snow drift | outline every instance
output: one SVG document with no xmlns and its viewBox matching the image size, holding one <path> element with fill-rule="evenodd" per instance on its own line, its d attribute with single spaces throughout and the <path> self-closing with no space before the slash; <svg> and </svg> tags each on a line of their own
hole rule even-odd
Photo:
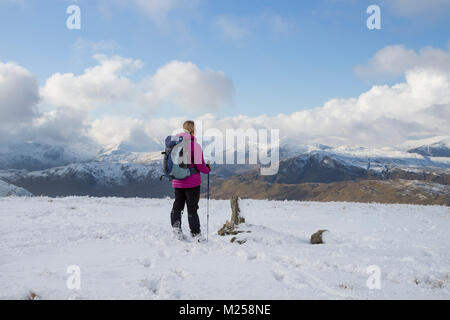
<svg viewBox="0 0 450 320">
<path fill-rule="evenodd" d="M 39 299 L 423 299 L 450 299 L 450 234 L 450 208 L 438 206 L 385 205 L 367 204 L 290 202 L 246 200 L 241 202 L 241 209 L 246 219 L 244 229 L 252 232 L 237 236 L 246 240 L 244 244 L 230 243 L 230 237 L 220 237 L 215 233 L 230 216 L 229 201 L 211 201 L 210 243 L 179 242 L 172 239 L 169 220 L 171 199 L 67 198 L 0 198 L 0 299 L 24 299 L 33 291 Z M 81 273 L 81 290 L 69 290 L 66 285 L 68 277 L 67 268 L 72 265 L 80 266 Z M 367 286 L 369 266 L 378 266 L 381 271 L 381 289 L 372 291 Z M 320 245 L 309 245 L 310 235 L 319 229 L 330 230 L 331 239 Z M 199 213 L 205 230 L 206 203 L 202 199 Z M 183 218 L 184 233 L 188 233 L 186 217 Z"/>
</svg>

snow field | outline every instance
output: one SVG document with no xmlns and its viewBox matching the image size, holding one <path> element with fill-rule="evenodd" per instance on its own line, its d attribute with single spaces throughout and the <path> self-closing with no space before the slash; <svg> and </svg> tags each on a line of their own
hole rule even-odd
<svg viewBox="0 0 450 320">
<path fill-rule="evenodd" d="M 173 239 L 170 224 L 171 199 L 136 199 L 75 197 L 51 199 L 42 197 L 26 198 L 0 198 L 0 299 L 25 299 L 30 292 L 36 293 L 40 299 L 450 299 L 450 211 L 449 207 L 429 206 L 264 201 L 241 200 L 241 208 L 247 222 L 240 230 L 252 232 L 238 235 L 236 240 L 247 240 L 243 245 L 229 242 L 232 237 L 219 237 L 217 231 L 231 215 L 229 201 L 210 201 L 210 243 L 181 242 Z M 69 290 L 65 284 L 69 276 L 66 268 L 75 264 L 81 268 L 81 290 Z M 381 290 L 370 290 L 366 283 L 370 276 L 366 269 L 374 264 L 381 270 Z M 331 231 L 323 237 L 327 243 L 322 245 L 309 245 L 310 235 L 321 228 Z M 206 231 L 206 200 L 201 200 L 199 213 L 204 233 Z M 187 214 L 183 218 L 183 232 L 188 235 Z"/>
</svg>

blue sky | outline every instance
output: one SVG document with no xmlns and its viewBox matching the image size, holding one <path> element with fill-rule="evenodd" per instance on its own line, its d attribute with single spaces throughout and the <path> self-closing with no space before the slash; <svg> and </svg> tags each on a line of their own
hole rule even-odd
<svg viewBox="0 0 450 320">
<path fill-rule="evenodd" d="M 448 45 L 450 22 L 447 14 L 431 18 L 425 15 L 400 16 L 379 2 L 382 9 L 382 30 L 369 31 L 366 27 L 366 7 L 378 1 L 263 1 L 203 1 L 170 11 L 163 22 L 159 22 L 135 6 L 112 1 L 76 1 L 81 8 L 82 30 L 69 30 L 64 26 L 68 16 L 65 11 L 70 2 L 58 0 L 42 1 L 25 0 L 21 3 L 3 1 L 0 7 L 0 61 L 14 61 L 36 74 L 41 84 L 54 72 L 65 72 L 82 73 L 83 69 L 96 63 L 91 57 L 94 52 L 87 46 L 78 49 L 74 48 L 76 41 L 95 42 L 104 42 L 104 46 L 96 51 L 142 60 L 145 66 L 134 76 L 138 77 L 154 72 L 159 67 L 172 60 L 191 61 L 200 67 L 223 71 L 233 80 L 235 88 L 235 107 L 218 111 L 219 115 L 245 114 L 252 116 L 264 113 L 271 115 L 281 112 L 288 113 L 321 105 L 330 98 L 356 96 L 369 88 L 377 79 L 363 79 L 354 75 L 353 66 L 360 64 L 365 64 L 376 51 L 388 45 L 401 44 L 412 50 L 428 46 L 445 49 Z M 247 29 L 244 35 L 236 37 L 226 37 L 215 24 L 215 18 L 223 16 Z M 274 30 L 264 19 L 277 16 L 284 20 L 285 26 L 282 30 Z"/>
<path fill-rule="evenodd" d="M 416 66 L 447 70 L 449 58 L 450 0 L 369 0 L 346 0 L 290 1 L 248 0 L 244 1 L 182 0 L 0 0 L 0 63 L 16 63 L 35 77 L 40 89 L 40 111 L 61 110 L 65 105 L 85 112 L 90 121 L 116 116 L 130 117 L 128 124 L 144 119 L 182 117 L 197 117 L 210 113 L 219 119 L 232 118 L 241 115 L 255 118 L 267 114 L 276 123 L 276 116 L 281 113 L 288 118 L 296 112 L 324 106 L 332 98 L 345 98 L 344 109 L 363 93 L 371 90 L 374 85 L 391 85 L 406 81 L 405 72 Z M 89 87 L 104 80 L 99 75 L 82 77 L 86 69 L 98 66 L 102 61 L 109 61 L 108 68 L 117 64 L 121 66 L 117 74 L 109 68 L 106 84 L 96 89 L 102 97 L 94 97 Z M 373 4 L 381 6 L 382 30 L 370 30 L 366 27 L 367 7 Z M 81 9 L 81 30 L 66 29 L 66 7 L 76 3 Z M 186 76 L 168 93 L 164 92 L 167 83 L 183 69 Z M 332 124 L 334 120 L 321 120 L 314 112 L 301 115 L 305 126 L 313 120 Z M 355 72 L 356 68 L 370 68 L 372 58 L 381 51 L 382 63 L 375 63 L 368 72 Z M 137 100 L 126 100 L 136 90 L 142 90 L 139 103 L 145 100 L 144 106 L 136 107 Z M 432 132 L 428 129 L 414 135 L 442 134 L 443 129 Z M 341 128 L 336 124 L 335 128 L 330 127 L 327 135 L 337 133 Z M 202 80 L 190 85 L 183 85 L 191 80 L 192 75 Z M 58 74 L 74 74 L 71 79 L 61 79 Z M 389 114 L 381 114 L 392 123 L 404 119 L 391 119 Z M 370 129 L 359 123 L 351 123 L 351 127 Z M 153 84 L 149 95 L 145 96 L 149 81 Z M 55 115 L 41 113 L 46 121 Z M 155 90 L 153 82 L 156 78 L 161 85 Z M 405 140 L 410 133 L 396 133 Z M 355 133 L 348 129 L 347 137 L 352 137 Z M 205 106 L 198 109 L 194 106 L 197 102 Z M 429 46 L 433 52 L 421 52 Z M 437 55 L 441 58 L 437 63 L 432 62 Z M 214 91 L 204 95 L 204 88 Z M 103 58 L 92 58 L 97 54 L 103 54 Z M 384 70 L 377 75 L 376 67 Z M 89 103 L 98 104 L 90 109 Z M 62 87 L 67 95 L 62 97 Z M 173 66 L 172 61 L 182 63 Z M 398 122 L 391 127 L 399 127 Z"/>
</svg>

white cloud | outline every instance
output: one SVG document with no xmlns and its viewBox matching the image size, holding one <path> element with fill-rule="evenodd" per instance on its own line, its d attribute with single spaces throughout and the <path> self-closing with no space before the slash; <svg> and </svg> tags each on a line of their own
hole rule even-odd
<svg viewBox="0 0 450 320">
<path fill-rule="evenodd" d="M 376 86 L 356 98 L 346 99 L 333 99 L 326 102 L 322 107 L 293 113 L 274 116 L 261 115 L 257 117 L 239 116 L 221 118 L 208 114 L 199 117 L 195 120 L 202 120 L 205 128 L 216 128 L 222 130 L 237 128 L 243 129 L 256 128 L 280 129 L 281 136 L 286 136 L 291 142 L 300 144 L 321 143 L 337 145 L 394 146 L 399 145 L 410 139 L 442 135 L 450 135 L 450 74 L 434 70 L 414 70 L 407 73 L 405 82 L 390 86 Z M 143 151 L 151 145 L 151 139 L 156 138 L 161 141 L 175 129 L 181 127 L 184 119 L 177 118 L 144 120 L 114 118 L 98 121 L 93 128 L 97 143 L 108 145 L 111 142 L 132 141 Z M 138 136 L 146 138 L 139 142 L 133 139 L 132 131 L 141 132 Z"/>
<path fill-rule="evenodd" d="M 34 75 L 24 68 L 14 63 L 0 63 L 0 143 L 5 144 L 28 141 L 33 141 L 57 143 L 78 142 L 88 142 L 92 140 L 86 134 L 88 126 L 89 128 L 88 114 L 84 112 L 80 112 L 69 109 L 58 108 L 47 112 L 43 112 L 39 110 L 39 89 L 37 81 Z"/>
<path fill-rule="evenodd" d="M 107 52 L 112 52 L 119 48 L 119 46 L 117 42 L 113 40 L 93 41 L 89 40 L 79 37 L 75 42 L 72 47 L 76 54 L 81 54 L 86 51 L 90 54 L 94 53 Z"/>
<path fill-rule="evenodd" d="M 118 104 L 130 100 L 133 95 L 134 85 L 125 75 L 132 73 L 141 67 L 142 63 L 138 60 L 129 59 L 116 56 L 111 58 L 101 55 L 95 55 L 94 58 L 100 63 L 97 66 L 86 69 L 82 75 L 77 76 L 72 73 L 60 74 L 62 73 L 56 73 L 49 78 L 40 92 L 44 102 L 49 105 L 67 107 L 74 109 L 89 110 L 94 109 L 100 105 L 111 104 Z"/>
<path fill-rule="evenodd" d="M 295 28 L 295 24 L 294 21 L 279 15 L 271 14 L 259 14 L 261 15 L 246 17 L 235 17 L 224 15 L 216 16 L 213 22 L 213 25 L 224 37 L 234 39 L 241 39 L 249 36 L 258 29 L 261 32 L 268 32 L 279 35 L 287 33 Z"/>
<path fill-rule="evenodd" d="M 43 112 L 40 117 L 35 119 L 32 126 L 31 126 L 22 132 L 22 138 L 26 140 L 37 141 L 41 141 L 49 143 L 65 143 L 88 144 L 92 142 L 91 138 L 88 134 L 91 126 L 91 122 L 89 119 L 89 114 L 81 111 L 64 108 L 58 108 L 47 112 Z"/>
<path fill-rule="evenodd" d="M 175 130 L 180 128 L 185 119 L 180 118 L 162 119 L 164 118 L 138 119 L 129 117 L 109 116 L 92 121 L 88 134 L 97 143 L 106 147 L 112 147 L 121 144 L 125 144 L 132 147 L 132 151 L 148 151 L 155 145 L 153 140 L 163 141 L 164 138 Z"/>
<path fill-rule="evenodd" d="M 174 9 L 179 5 L 179 1 L 175 0 L 132 0 L 139 9 L 144 11 L 154 22 L 160 23 L 166 19 L 170 11 Z"/>
<path fill-rule="evenodd" d="M 144 104 L 151 105 L 159 105 L 164 102 L 168 102 L 176 104 L 188 112 L 195 112 L 203 110 L 214 110 L 222 107 L 231 105 L 233 99 L 234 89 L 232 80 L 226 76 L 224 72 L 208 69 L 202 70 L 194 64 L 189 62 L 172 61 L 164 66 L 157 70 L 157 73 L 143 83 L 143 87 L 147 89 L 141 99 Z"/>
<path fill-rule="evenodd" d="M 150 18 L 152 22 L 158 25 L 162 25 L 167 24 L 170 13 L 176 10 L 186 9 L 196 7 L 202 0 L 115 0 L 115 2 L 136 7 L 138 11 L 144 14 Z M 107 15 L 111 15 L 110 11 L 106 11 Z M 100 9 L 105 13 L 105 8 Z M 107 6 L 106 4 L 103 6 Z"/>
<path fill-rule="evenodd" d="M 221 71 L 216 71 L 209 69 L 202 70 L 194 64 L 189 62 L 172 61 L 158 69 L 154 75 L 149 76 L 141 82 L 134 82 L 127 76 L 143 66 L 141 61 L 116 56 L 111 58 L 101 55 L 97 55 L 93 57 L 100 63 L 94 67 L 86 69 L 82 75 L 75 75 L 71 73 L 63 74 L 57 73 L 51 76 L 40 91 L 44 104 L 49 105 L 87 111 L 104 106 L 138 106 L 151 113 L 166 103 L 174 104 L 187 112 L 193 113 L 204 110 L 212 110 L 231 105 L 233 99 L 234 89 L 232 80 Z"/>
<path fill-rule="evenodd" d="M 89 134 L 98 142 L 103 145 L 108 146 L 117 145 L 124 141 L 128 141 L 131 136 L 131 132 L 136 128 L 141 127 L 141 121 L 138 119 L 129 118 L 125 117 L 112 116 L 108 117 L 105 117 L 101 119 L 97 119 L 93 121 Z"/>
<path fill-rule="evenodd" d="M 39 101 L 38 85 L 35 77 L 24 68 L 14 63 L 2 63 L 0 60 L 0 114 L 1 112 L 0 123 L 2 129 L 11 128 L 17 128 L 18 125 L 28 123 L 39 114 L 38 113 L 36 106 Z"/>
<path fill-rule="evenodd" d="M 235 39 L 241 39 L 249 34 L 251 28 L 253 28 L 253 24 L 247 20 L 243 19 L 238 19 L 221 15 L 222 16 L 215 17 L 214 26 L 220 30 L 220 31 L 225 37 Z"/>
<path fill-rule="evenodd" d="M 284 34 L 289 32 L 295 28 L 295 21 L 281 16 L 279 15 L 269 15 L 265 14 L 260 18 L 267 23 L 267 25 L 270 31 L 277 34 Z"/>
<path fill-rule="evenodd" d="M 388 46 L 375 53 L 366 66 L 356 66 L 354 72 L 361 76 L 398 76 L 404 74 L 405 72 L 414 68 L 423 68 L 439 70 L 450 73 L 450 52 L 430 47 L 423 48 L 417 52 L 407 49 L 401 45 L 397 45 L 393 46 Z"/>
<path fill-rule="evenodd" d="M 392 86 L 375 86 L 358 97 L 347 99 L 333 99 L 326 102 L 322 107 L 274 116 L 261 115 L 257 117 L 239 116 L 220 118 L 207 114 L 196 118 L 204 121 L 205 128 L 216 128 L 224 130 L 228 128 L 277 128 L 294 143 L 322 143 L 334 145 L 369 145 L 388 146 L 399 145 L 412 138 L 450 135 L 450 71 L 424 67 L 407 70 L 405 81 Z M 28 121 L 28 125 L 15 132 L 8 132 L 10 140 L 23 140 L 71 142 L 80 141 L 108 146 L 125 143 L 136 150 L 150 149 L 154 139 L 160 140 L 181 126 L 185 118 L 149 118 L 126 116 L 104 116 L 98 119 L 92 119 L 92 108 L 76 108 L 69 98 L 77 100 L 76 96 L 63 97 L 56 95 L 56 101 L 70 105 L 39 114 L 35 109 L 38 97 L 34 77 L 26 70 L 14 64 L 2 64 L 0 68 L 0 79 L 9 86 L 0 85 L 1 99 L 10 99 L 10 94 L 18 91 L 22 94 L 13 99 L 26 112 L 10 121 Z M 133 99 L 147 99 L 146 104 L 156 104 L 168 101 L 186 108 L 211 107 L 218 106 L 229 100 L 232 83 L 221 71 L 202 70 L 192 63 L 174 61 L 164 66 L 142 83 L 131 83 Z M 94 101 L 110 101 L 109 93 L 103 98 L 93 97 L 79 89 L 91 85 L 96 93 L 103 93 L 103 75 L 110 84 L 110 78 L 118 78 L 117 74 L 109 70 L 122 70 L 123 60 L 115 57 L 112 61 L 100 59 L 99 69 L 107 68 L 108 72 L 94 72 L 93 82 L 85 80 L 82 76 L 69 76 L 70 81 L 61 86 L 76 92 L 83 99 Z M 21 100 L 23 92 L 29 92 L 28 99 Z M 110 63 L 120 66 L 103 66 Z M 2 132 L 2 141 L 6 137 Z M 134 60 L 128 60 L 132 65 Z"/>
<path fill-rule="evenodd" d="M 428 14 L 435 14 L 442 13 L 450 9 L 450 0 L 387 0 L 385 2 L 388 8 L 393 12 L 401 16 L 407 17 Z"/>
</svg>

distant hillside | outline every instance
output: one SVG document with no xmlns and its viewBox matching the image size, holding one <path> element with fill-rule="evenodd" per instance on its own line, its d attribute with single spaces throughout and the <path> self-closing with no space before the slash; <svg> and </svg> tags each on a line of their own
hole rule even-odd
<svg viewBox="0 0 450 320">
<path fill-rule="evenodd" d="M 398 203 L 450 205 L 450 170 L 413 167 L 409 169 L 399 159 L 397 167 L 391 163 L 381 165 L 380 159 L 371 164 L 367 162 L 367 168 L 365 168 L 355 159 L 346 160 L 328 153 L 313 153 L 307 155 L 303 155 L 281 161 L 279 173 L 272 176 L 261 176 L 259 170 L 256 170 L 226 178 L 215 177 L 213 181 L 212 197 L 219 199 L 229 199 L 232 195 L 237 194 L 242 198 L 282 200 L 331 201 Z"/>
<path fill-rule="evenodd" d="M 217 199 L 229 199 L 232 195 L 237 194 L 242 198 L 257 199 L 282 200 L 300 200 L 304 201 L 339 202 L 385 203 L 400 204 L 443 205 L 450 206 L 450 186 L 421 181 L 407 180 L 389 180 L 385 181 L 373 180 L 348 181 L 328 183 L 313 183 L 291 184 L 269 183 L 261 181 L 247 181 L 239 177 L 235 177 L 214 185 L 212 189 L 212 198 Z"/>
</svg>

